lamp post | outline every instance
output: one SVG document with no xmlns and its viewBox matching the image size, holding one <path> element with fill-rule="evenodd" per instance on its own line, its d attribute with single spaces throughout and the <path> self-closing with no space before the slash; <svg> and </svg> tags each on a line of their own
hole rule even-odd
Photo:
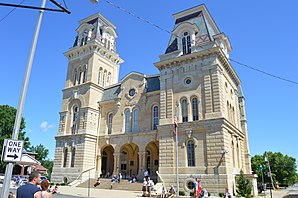
<svg viewBox="0 0 298 198">
<path fill-rule="evenodd" d="M 53 3 L 60 8 L 61 8 L 61 10 L 45 8 L 46 2 L 46 0 L 42 0 L 42 2 L 41 7 L 26 6 L 11 4 L 7 4 L 1 3 L 0 5 L 2 6 L 6 6 L 19 7 L 33 9 L 38 9 L 40 10 L 36 26 L 34 35 L 30 52 L 28 60 L 24 78 L 21 93 L 18 104 L 18 107 L 15 120 L 12 137 L 13 140 L 18 140 L 19 131 L 22 117 L 22 113 L 25 100 L 29 81 L 31 70 L 35 52 L 36 47 L 42 19 L 45 10 L 54 11 L 65 12 L 69 14 L 70 14 L 70 11 L 69 11 L 65 8 L 53 0 L 49 0 Z M 5 177 L 2 188 L 1 197 L 6 198 L 4 197 L 8 197 L 10 187 L 10 183 L 13 169 L 13 163 L 10 162 L 6 167 L 5 173 Z M 89 0 L 93 3 L 97 3 L 99 1 L 97 0 Z"/>
<path fill-rule="evenodd" d="M 264 193 L 264 197 L 266 198 L 265 188 L 264 179 L 263 170 L 263 166 L 262 165 L 260 166 L 262 178 L 262 185 Z"/>
<path fill-rule="evenodd" d="M 17 140 L 18 140 L 20 125 L 22 117 L 22 112 L 26 95 L 29 80 L 33 61 L 37 42 L 44 10 L 40 10 L 33 39 L 29 57 L 26 70 L 20 97 L 17 110 L 14 126 L 12 137 L 12 139 Z M 13 163 L 10 162 L 6 167 L 5 176 L 4 183 L 3 181 L 2 196 L 0 197 L 8 197 L 8 193 L 10 186 L 10 182 L 12 174 L 13 167 Z M 45 8 L 46 0 L 42 0 L 41 8 Z"/>
</svg>

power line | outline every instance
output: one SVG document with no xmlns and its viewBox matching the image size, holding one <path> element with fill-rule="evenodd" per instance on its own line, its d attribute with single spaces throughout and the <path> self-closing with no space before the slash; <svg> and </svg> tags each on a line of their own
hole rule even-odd
<svg viewBox="0 0 298 198">
<path fill-rule="evenodd" d="M 150 21 L 139 16 L 124 8 L 123 8 L 116 4 L 107 0 L 103 0 L 107 3 L 124 12 L 138 19 L 139 20 L 144 22 L 169 34 L 173 34 L 172 32 L 168 30 L 163 28 L 156 24 L 151 22 Z M 275 78 L 279 80 L 285 81 L 290 83 L 298 85 L 298 82 L 281 77 L 270 73 L 256 68 L 240 62 L 230 58 L 227 59 L 241 66 L 243 66 L 250 69 L 268 76 Z M 201 48 L 205 50 L 202 46 L 198 46 Z M 179 38 L 180 38 L 177 34 L 176 36 Z M 207 49 L 208 51 L 210 50 L 208 49 Z"/>
<path fill-rule="evenodd" d="M 18 8 L 16 7 L 14 8 L 9 12 L 2 18 L 0 19 L 0 23 L 6 18 L 16 9 Z M 22 1 L 17 5 L 20 5 L 26 1 L 24 0 Z"/>
</svg>

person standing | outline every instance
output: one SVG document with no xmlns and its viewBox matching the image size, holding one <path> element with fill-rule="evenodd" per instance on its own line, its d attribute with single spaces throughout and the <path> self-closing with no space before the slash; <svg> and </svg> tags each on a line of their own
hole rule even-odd
<svg viewBox="0 0 298 198">
<path fill-rule="evenodd" d="M 50 193 L 48 192 L 50 183 L 49 182 L 48 180 L 43 180 L 40 185 L 42 190 L 42 198 L 52 198 L 52 193 Z"/>
<path fill-rule="evenodd" d="M 29 176 L 29 181 L 26 185 L 20 186 L 17 190 L 17 198 L 42 198 L 42 196 L 41 189 L 36 186 L 39 185 L 41 180 L 41 175 L 40 173 L 36 171 L 37 172 L 32 172 Z"/>
<path fill-rule="evenodd" d="M 149 173 L 147 169 L 144 171 L 144 176 L 148 182 Z"/>
<path fill-rule="evenodd" d="M 146 197 L 147 196 L 146 192 L 147 194 L 147 188 L 146 190 L 147 185 L 147 181 L 145 177 L 143 180 L 142 191 L 143 192 L 142 197 Z"/>
</svg>

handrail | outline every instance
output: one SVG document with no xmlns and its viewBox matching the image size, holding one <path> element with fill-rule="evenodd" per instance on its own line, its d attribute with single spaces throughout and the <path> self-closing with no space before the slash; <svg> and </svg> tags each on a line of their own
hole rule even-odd
<svg viewBox="0 0 298 198">
<path fill-rule="evenodd" d="M 93 169 L 95 169 L 95 167 L 93 167 L 82 171 L 79 175 L 75 180 L 79 180 L 79 179 L 82 175 L 84 173 L 89 171 Z"/>
<path fill-rule="evenodd" d="M 156 173 L 161 180 L 163 184 L 164 188 L 165 187 L 165 183 L 163 179 L 157 170 Z"/>
</svg>

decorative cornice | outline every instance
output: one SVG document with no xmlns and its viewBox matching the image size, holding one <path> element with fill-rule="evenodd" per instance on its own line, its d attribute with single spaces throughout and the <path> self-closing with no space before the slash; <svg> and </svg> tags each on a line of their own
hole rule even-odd
<svg viewBox="0 0 298 198">
<path fill-rule="evenodd" d="M 165 68 L 177 66 L 175 65 L 185 63 L 188 61 L 193 61 L 204 57 L 208 57 L 216 54 L 219 60 L 222 64 L 224 68 L 231 77 L 237 86 L 241 83 L 240 79 L 239 78 L 235 72 L 229 61 L 226 57 L 224 53 L 220 48 L 221 47 L 217 46 L 212 48 L 206 49 L 202 49 L 201 51 L 193 52 L 193 53 L 181 56 L 167 60 L 161 61 L 153 64 L 160 70 L 161 70 Z"/>
<path fill-rule="evenodd" d="M 99 55 L 115 65 L 119 65 L 124 62 L 124 60 L 120 58 L 118 53 L 111 51 L 106 48 L 99 42 L 95 40 L 92 41 L 83 46 L 77 46 L 72 48 L 67 52 L 64 53 L 64 54 L 68 59 L 69 61 L 72 60 L 84 57 L 84 56 L 89 55 L 95 53 Z"/>
</svg>

